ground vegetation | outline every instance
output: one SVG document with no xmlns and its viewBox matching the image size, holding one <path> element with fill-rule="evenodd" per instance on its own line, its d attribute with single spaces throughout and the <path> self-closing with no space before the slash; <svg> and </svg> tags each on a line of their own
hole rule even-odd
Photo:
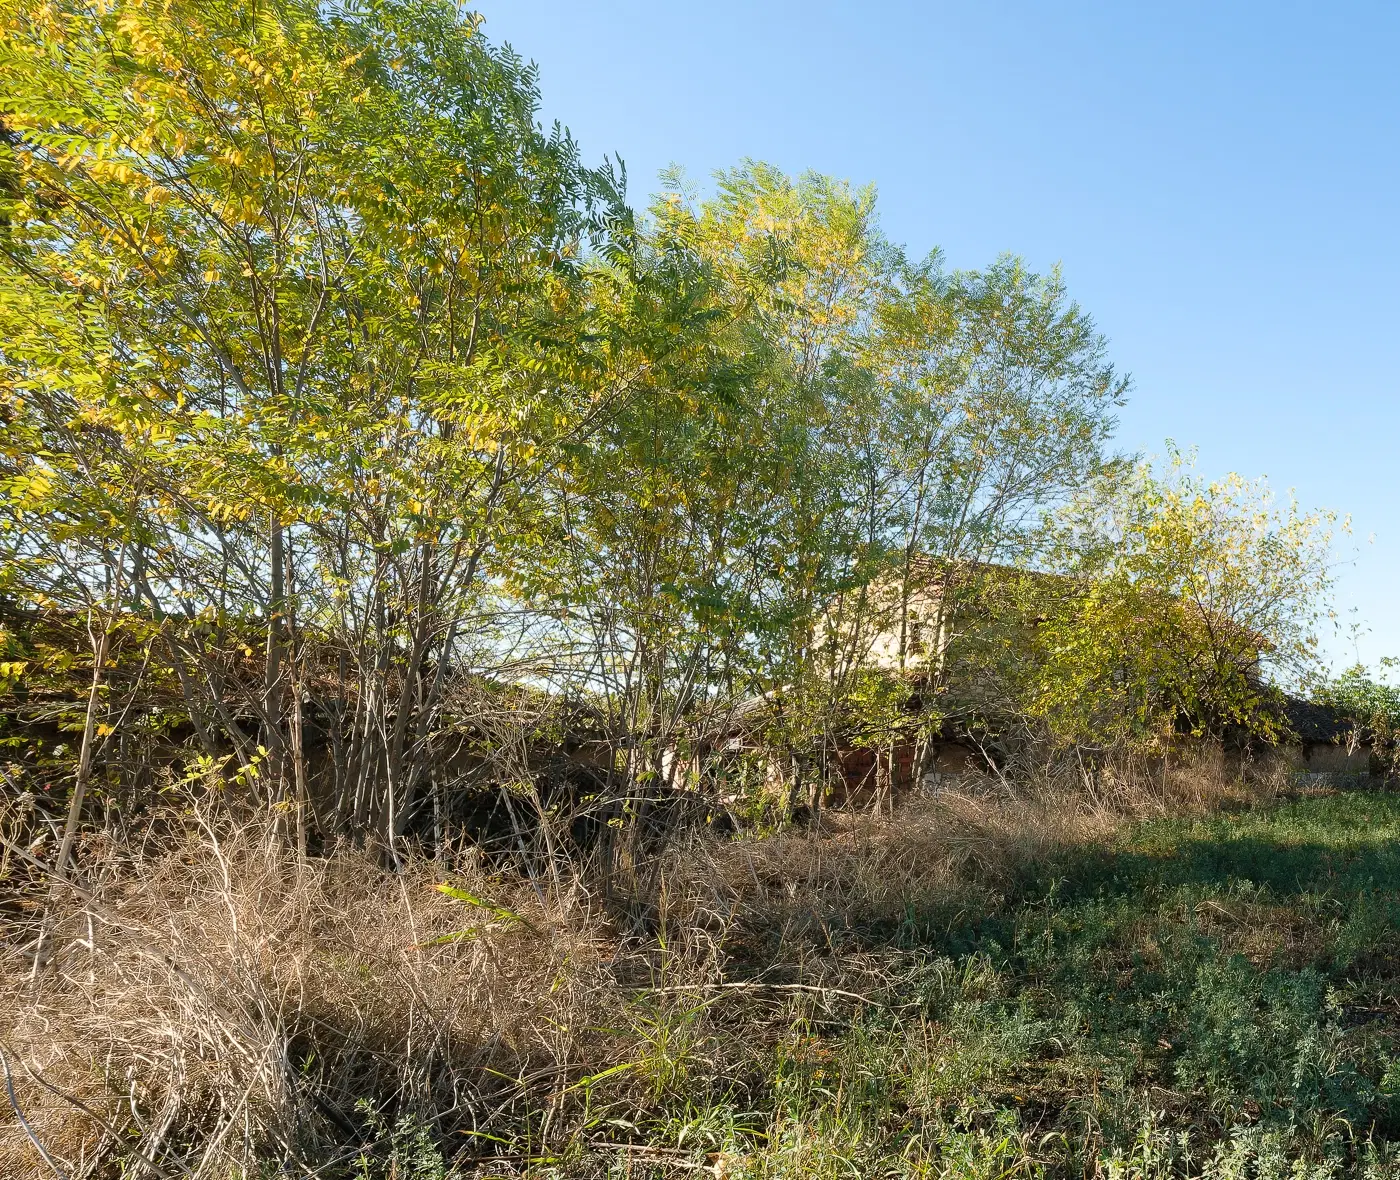
<svg viewBox="0 0 1400 1180">
<path fill-rule="evenodd" d="M 1335 518 L 1275 500 L 1261 483 L 1203 480 L 1177 455 L 1155 466 L 1115 452 L 1112 431 L 1131 384 L 1062 279 L 1007 255 L 974 272 L 911 256 L 881 233 L 874 190 L 747 160 L 700 187 L 669 173 L 649 205 L 631 206 L 621 160 L 588 161 L 565 129 L 540 126 L 536 70 L 446 1 L 0 0 L 0 1048 L 6 1095 L 0 1162 L 13 1174 L 390 1177 L 558 1174 L 1279 1175 L 1386 1174 L 1395 1115 L 1386 940 L 1394 924 L 1389 795 L 1297 790 L 1269 751 L 1287 738 L 1283 697 L 1313 675 Z M 1357 673 L 1325 689 L 1358 733 L 1393 744 L 1393 700 Z M 876 751 L 874 808 L 843 789 L 852 749 Z M 947 742 L 978 751 L 977 773 L 929 776 Z M 896 748 L 914 751 L 896 800 Z"/>
</svg>

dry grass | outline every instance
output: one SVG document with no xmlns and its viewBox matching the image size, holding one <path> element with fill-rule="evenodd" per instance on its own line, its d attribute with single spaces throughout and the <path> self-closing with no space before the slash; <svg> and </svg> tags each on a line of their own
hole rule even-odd
<svg viewBox="0 0 1400 1180">
<path fill-rule="evenodd" d="M 609 1001 L 608 945 L 598 924 L 571 898 L 551 898 L 489 876 L 466 860 L 447 873 L 424 861 L 395 876 L 364 853 L 345 848 L 322 860 L 294 857 L 267 823 L 220 828 L 208 822 L 186 828 L 173 846 L 152 857 L 119 840 L 89 851 L 85 870 L 100 882 L 100 907 L 72 898 L 60 925 L 57 969 L 31 989 L 19 940 L 7 941 L 0 1030 L 15 1059 L 26 1117 L 49 1150 L 77 1174 L 121 1141 L 135 1140 L 149 1159 L 173 1156 L 212 1175 L 274 1157 L 324 1168 L 327 1144 L 353 1144 L 365 1120 L 358 1101 L 484 1130 L 508 1108 L 525 1078 L 566 1071 L 591 1054 L 586 1037 Z M 0 1134 L 0 1175 L 21 1176 L 36 1163 L 19 1127 L 9 1118 Z M 431 888 L 444 880 L 496 909 L 458 901 Z M 92 1110 L 86 1115 L 55 1091 L 78 1097 Z"/>
<path fill-rule="evenodd" d="M 992 894 L 1012 888 L 1026 873 L 1065 850 L 1107 839 L 1128 823 L 1155 816 L 1183 816 L 1268 801 L 1288 787 L 1286 768 L 1272 761 L 1240 765 L 1217 750 L 1183 752 L 1167 762 L 1121 766 L 1097 774 L 1092 781 L 1072 773 L 1045 774 L 1022 784 L 983 776 L 951 780 L 934 792 L 907 797 L 892 820 L 842 812 L 826 812 L 820 832 L 789 830 L 765 840 L 739 840 L 687 851 L 670 883 L 687 898 L 704 897 L 710 911 L 724 911 L 727 897 L 729 917 L 751 927 L 835 922 L 847 928 L 898 920 L 910 911 L 981 906 Z"/>
<path fill-rule="evenodd" d="M 92 898 L 69 893 L 58 921 L 56 966 L 34 986 L 27 972 L 33 921 L 9 920 L 0 948 L 0 1032 L 21 1108 L 36 1136 L 69 1177 L 116 1175 L 119 1158 L 160 1175 L 254 1175 L 270 1159 L 302 1175 L 335 1175 L 362 1153 L 373 1156 L 398 1120 L 410 1115 L 436 1136 L 510 1168 L 588 1139 L 593 1078 L 617 1066 L 636 1104 L 686 1082 L 686 1061 L 703 1056 L 710 1075 L 741 1076 L 762 1049 L 787 1035 L 795 1005 L 861 996 L 880 1001 L 893 964 L 852 934 L 920 912 L 984 905 L 1035 865 L 1071 846 L 1104 839 L 1137 815 L 1211 808 L 1273 789 L 1278 779 L 1256 774 L 1247 782 L 1216 759 L 1148 775 L 1122 776 L 1091 796 L 1070 781 L 1014 790 L 1005 784 L 967 782 L 905 801 L 892 821 L 830 814 L 821 829 L 721 842 L 700 834 L 667 855 L 646 938 L 622 938 L 580 880 L 539 885 L 492 873 L 468 852 L 447 864 L 421 858 L 392 874 L 372 855 L 346 847 L 318 859 L 292 855 L 270 822 L 235 823 L 207 812 L 171 817 L 162 840 L 121 832 L 88 842 L 80 861 Z M 0 1111 L 0 1176 L 49 1175 L 11 1110 Z M 673 996 L 688 997 L 682 1036 L 663 1018 Z M 737 984 L 723 1013 L 693 1000 Z"/>
</svg>

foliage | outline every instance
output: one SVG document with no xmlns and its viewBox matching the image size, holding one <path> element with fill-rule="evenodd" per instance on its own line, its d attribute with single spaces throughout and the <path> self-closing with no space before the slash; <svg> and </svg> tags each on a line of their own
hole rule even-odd
<svg viewBox="0 0 1400 1180">
<path fill-rule="evenodd" d="M 1281 732 L 1278 688 L 1302 682 L 1316 667 L 1316 629 L 1330 582 L 1328 556 L 1335 516 L 1304 512 L 1291 500 L 1280 507 L 1265 483 L 1232 476 L 1209 482 L 1195 475 L 1185 457 L 1175 452 L 1164 474 L 1144 465 L 1099 484 L 1060 518 L 1055 545 L 1059 561 L 1075 585 L 1037 628 L 1037 645 L 1044 658 L 1035 675 L 1035 708 L 1062 735 L 1091 744 L 1156 741 L 1183 727 L 1218 737 L 1233 727 L 1271 739 Z"/>
<path fill-rule="evenodd" d="M 911 589 L 930 559 L 943 571 L 922 698 L 938 697 L 967 563 L 1014 560 L 1032 545 L 1039 511 L 1094 479 L 1127 385 L 1061 281 L 1004 257 L 982 272 L 946 273 L 937 254 L 915 264 L 879 233 L 873 191 L 750 162 L 718 175 L 715 196 L 700 201 L 677 175 L 640 223 L 625 206 L 621 174 L 583 167 L 567 134 L 538 128 L 534 73 L 481 36 L 476 18 L 435 0 L 356 4 L 43 6 L 15 0 L 4 11 L 0 368 L 7 425 L 3 467 L 6 594 L 24 608 L 86 616 L 94 653 L 89 730 L 173 689 L 204 757 L 228 764 L 260 801 L 290 808 L 298 837 L 373 829 L 391 845 L 444 808 L 442 764 L 465 745 L 494 778 L 533 779 L 532 722 L 470 710 L 487 678 L 539 686 L 595 714 L 611 782 L 673 785 L 696 772 L 755 700 L 766 701 L 765 742 L 818 803 L 834 751 L 853 735 L 878 745 L 941 726 L 932 704 L 915 718 L 869 672 L 872 647 L 894 631 L 899 669 L 916 663 Z M 112 694 L 101 652 L 126 614 L 148 620 L 141 683 Z"/>
<path fill-rule="evenodd" d="M 1267 813 L 1150 825 L 1095 848 L 1064 836 L 1110 786 L 1114 760 L 1141 765 L 1178 733 L 1278 735 L 1277 693 L 1310 669 L 1333 517 L 1276 504 L 1263 483 L 1201 480 L 1177 454 L 1166 473 L 1114 457 L 1110 438 L 1130 384 L 1062 280 L 1008 256 L 968 273 L 909 257 L 880 233 L 874 190 L 744 161 L 702 197 L 674 174 L 643 217 L 628 208 L 621 166 L 586 167 L 566 131 L 540 127 L 534 69 L 482 36 L 479 18 L 447 1 L 0 0 L 0 701 L 15 765 L 3 768 L 6 958 L 14 1033 L 63 1050 L 80 1107 L 31 1072 L 53 1109 L 96 1118 L 107 1167 L 290 1167 L 358 1177 L 439 1177 L 473 1162 L 530 1175 L 710 1169 L 717 1175 L 1327 1175 L 1389 1168 L 1399 1073 L 1380 960 L 1396 925 L 1393 809 L 1384 797 L 1310 799 Z M 697 819 L 816 815 L 852 747 L 914 746 L 917 775 L 950 728 L 989 745 L 1005 780 L 1016 751 L 1077 767 L 1074 793 L 1050 803 L 944 795 L 875 840 L 853 827 L 714 844 Z M 1396 692 L 1353 671 L 1327 690 L 1357 726 L 1393 738 Z"/>
<path fill-rule="evenodd" d="M 175 759 L 211 768 L 283 817 L 299 843 L 373 833 L 396 856 L 413 835 L 442 839 L 476 788 L 538 793 L 582 747 L 600 796 L 695 787 L 720 778 L 736 745 L 765 752 L 759 777 L 787 811 L 819 808 L 848 748 L 914 745 L 916 776 L 950 727 L 1024 747 L 1144 747 L 1182 726 L 1215 735 L 1240 725 L 1271 735 L 1274 689 L 1308 662 L 1329 518 L 1276 508 L 1261 485 L 1129 469 L 1109 448 L 1129 383 L 1057 271 L 1040 276 L 1009 255 L 978 271 L 948 272 L 938 254 L 914 261 L 880 232 L 874 190 L 750 161 L 718 174 L 707 198 L 671 174 L 645 217 L 633 216 L 620 167 L 586 168 L 567 133 L 538 125 L 535 72 L 482 36 L 479 18 L 443 1 L 50 4 L 0 5 L 0 415 L 0 593 L 21 627 L 85 635 L 87 686 L 62 685 L 64 721 L 82 717 L 70 802 L 74 839 L 87 791 L 151 782 L 149 748 L 107 758 L 118 720 L 163 712 Z M 0 685 L 52 668 L 6 659 Z"/>
<path fill-rule="evenodd" d="M 1368 742 L 1392 776 L 1400 769 L 1400 688 L 1372 674 L 1363 665 L 1356 665 L 1321 685 L 1315 693 L 1315 698 L 1338 713 L 1352 728 L 1346 740 L 1353 745 Z M 1394 666 L 1394 659 L 1382 659 L 1381 675 Z"/>
<path fill-rule="evenodd" d="M 373 1154 L 361 1152 L 355 1162 L 354 1180 L 445 1180 L 447 1169 L 430 1129 L 410 1114 L 401 1116 L 392 1124 L 367 1101 L 363 1101 L 356 1107 L 364 1119 L 377 1149 Z"/>
<path fill-rule="evenodd" d="M 763 1106 L 762 1130 L 729 1138 L 722 1152 L 728 1175 L 1106 1175 L 1325 1176 L 1392 1174 L 1397 1109 L 1391 1085 L 1395 1024 L 1373 1001 L 1391 969 L 1383 948 L 1396 931 L 1394 840 L 1400 813 L 1390 796 L 1355 794 L 1297 798 L 1277 807 L 1147 823 L 1102 846 L 1089 845 L 1040 865 L 1007 900 L 962 901 L 951 915 L 911 911 L 904 921 L 831 935 L 862 963 L 896 945 L 905 953 L 861 1006 L 834 1015 L 815 1008 L 788 1030 L 761 1066 L 766 1080 L 741 1101 Z M 693 1069 L 688 1095 L 733 1108 L 718 1064 L 706 1092 Z"/>
<path fill-rule="evenodd" d="M 246 770 L 258 745 L 271 750 L 267 789 L 309 817 L 303 705 L 318 692 L 318 665 L 338 666 L 338 690 L 318 708 L 345 718 L 323 817 L 397 834 L 419 787 L 443 698 L 442 661 L 490 642 L 489 585 L 501 559 L 537 530 L 533 488 L 629 379 L 605 359 L 606 326 L 587 332 L 578 253 L 613 196 L 609 175 L 582 170 L 569 138 L 537 128 L 533 74 L 478 35 L 475 20 L 442 3 L 406 1 L 379 5 L 10 5 L 4 15 L 3 116 L 13 135 L 4 147 L 3 348 L 7 567 L 28 599 L 47 608 L 144 612 L 159 622 L 164 674 L 178 680 L 194 728 L 210 752 L 229 743 Z M 264 652 L 255 678 L 229 666 L 230 648 Z M 252 731 L 230 718 L 252 713 Z"/>
<path fill-rule="evenodd" d="M 671 908 L 663 939 L 619 939 L 580 903 L 544 901 L 527 882 L 487 878 L 467 856 L 453 866 L 453 894 L 436 889 L 442 867 L 423 857 L 392 873 L 352 848 L 306 859 L 261 832 L 207 822 L 164 852 L 141 831 L 117 835 L 102 862 L 125 901 L 88 935 L 82 899 L 65 908 L 64 963 L 33 1000 L 20 972 L 7 973 L 6 1052 L 17 1045 L 58 1095 L 16 1070 L 18 1098 L 39 1133 L 71 1159 L 103 1129 L 76 1116 L 62 1093 L 74 1093 L 122 1133 L 103 1140 L 107 1163 L 142 1152 L 165 1168 L 213 1175 L 275 1159 L 359 1178 L 448 1175 L 475 1167 L 490 1175 L 683 1174 L 705 1167 L 732 1177 L 879 1175 L 1329 1177 L 1394 1175 L 1400 1114 L 1391 946 L 1400 931 L 1400 801 L 1378 792 L 1293 792 L 1250 806 L 1247 784 L 1218 782 L 1235 793 L 1228 809 L 1105 827 L 1102 814 L 1069 824 L 1070 798 L 966 798 L 964 812 L 912 803 L 864 842 L 799 834 L 691 850 L 670 860 Z M 463 920 L 459 893 L 525 920 L 483 923 L 475 940 L 451 939 Z M 948 862 L 961 840 L 981 850 L 958 870 Z M 18 1128 L 0 1122 L 0 1154 L 20 1145 Z M 183 949 L 178 961 L 149 953 L 154 938 Z"/>
<path fill-rule="evenodd" d="M 1392 732 L 1400 723 L 1400 688 L 1374 676 L 1361 664 L 1348 669 L 1320 689 L 1317 694 L 1320 700 L 1340 710 L 1356 724 Z M 1388 669 L 1395 661 L 1387 660 L 1382 662 L 1382 669 Z"/>
</svg>

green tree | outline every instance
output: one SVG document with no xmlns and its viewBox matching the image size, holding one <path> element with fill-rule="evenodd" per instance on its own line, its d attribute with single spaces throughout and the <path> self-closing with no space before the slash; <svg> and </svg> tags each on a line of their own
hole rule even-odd
<svg viewBox="0 0 1400 1180">
<path fill-rule="evenodd" d="M 9 543 L 29 563 L 31 591 L 63 607 L 90 603 L 94 586 L 127 585 L 162 629 L 163 648 L 210 754 L 226 742 L 271 798 L 292 802 L 303 825 L 313 800 L 304 753 L 307 702 L 331 731 L 331 772 L 319 790 L 324 822 L 372 823 L 392 839 L 416 805 L 450 670 L 491 658 L 491 581 L 535 528 L 534 493 L 565 447 L 587 433 L 628 386 L 583 325 L 589 311 L 577 259 L 587 239 L 627 220 L 609 173 L 582 170 L 571 140 L 535 124 L 535 77 L 517 58 L 484 42 L 473 18 L 432 0 L 372 4 L 30 4 L 16 1 L 1 10 L 0 112 L 13 135 L 0 149 L 6 182 L 1 286 Z M 260 648 L 255 678 L 236 653 Z"/>
<path fill-rule="evenodd" d="M 1126 475 L 1101 483 L 1062 517 L 1059 542 L 1066 575 L 1042 624 L 1035 628 L 1040 661 L 1034 674 L 1033 707 L 1063 739 L 1101 745 L 1161 742 L 1184 723 L 1197 732 L 1218 738 L 1234 727 L 1272 739 L 1282 733 L 1279 690 L 1305 682 L 1316 670 L 1317 633 L 1330 583 L 1328 555 L 1337 518 L 1326 512 L 1303 512 L 1293 500 L 1280 504 L 1263 481 L 1247 481 L 1234 474 L 1213 482 L 1197 477 L 1187 459 L 1174 451 L 1165 473 L 1141 464 Z"/>
<path fill-rule="evenodd" d="M 1383 658 L 1378 675 L 1362 664 L 1354 665 L 1335 677 L 1323 681 L 1313 694 L 1316 700 L 1334 710 L 1350 727 L 1346 739 L 1350 752 L 1364 742 L 1371 745 L 1374 759 L 1379 761 L 1389 776 L 1395 776 L 1400 769 L 1400 688 L 1383 677 L 1395 667 L 1394 658 Z"/>
</svg>

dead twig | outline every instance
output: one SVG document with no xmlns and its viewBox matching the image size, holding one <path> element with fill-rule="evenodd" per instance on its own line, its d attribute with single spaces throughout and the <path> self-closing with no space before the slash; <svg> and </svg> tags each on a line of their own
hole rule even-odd
<svg viewBox="0 0 1400 1180">
<path fill-rule="evenodd" d="M 77 1109 L 86 1115 L 116 1141 L 121 1142 L 123 1138 L 122 1132 L 76 1096 L 68 1093 L 50 1082 L 16 1054 L 16 1058 L 25 1072 L 34 1082 Z M 133 1147 L 129 1149 L 134 1156 L 162 1180 L 168 1180 L 170 1173 L 145 1154 Z M 177 1166 L 187 1175 L 192 1175 L 191 1169 L 177 1162 Z"/>
<path fill-rule="evenodd" d="M 636 989 L 642 993 L 653 995 L 684 994 L 690 992 L 719 991 L 754 991 L 769 990 L 799 992 L 844 998 L 868 1005 L 885 1009 L 889 1006 L 868 996 L 840 989 L 811 984 L 756 981 L 733 981 L 728 982 L 703 983 Z"/>
<path fill-rule="evenodd" d="M 12 1110 L 20 1126 L 31 1143 L 42 1158 L 61 1180 L 68 1180 L 68 1175 L 51 1156 L 35 1133 L 26 1119 L 16 1097 L 8 1057 L 4 1050 L 0 1048 L 0 1066 L 3 1070 L 7 1097 Z"/>
</svg>

